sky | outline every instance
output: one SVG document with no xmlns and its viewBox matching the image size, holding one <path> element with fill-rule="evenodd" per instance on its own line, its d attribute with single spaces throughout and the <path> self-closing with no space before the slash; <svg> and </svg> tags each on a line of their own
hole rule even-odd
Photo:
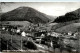
<svg viewBox="0 0 80 53">
<path fill-rule="evenodd" d="M 22 6 L 31 7 L 39 11 L 48 15 L 55 16 L 59 16 L 64 15 L 68 12 L 74 11 L 75 10 L 79 8 L 80 8 L 80 2 L 15 2 L 9 3 L 11 2 L 6 2 L 5 4 L 1 4 L 2 13 L 3 12 L 7 12 Z"/>
</svg>

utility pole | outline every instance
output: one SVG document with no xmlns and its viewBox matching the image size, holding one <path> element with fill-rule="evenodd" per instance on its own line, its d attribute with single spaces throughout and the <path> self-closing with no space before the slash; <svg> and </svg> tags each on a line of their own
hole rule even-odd
<svg viewBox="0 0 80 53">
<path fill-rule="evenodd" d="M 79 52 L 80 46 L 80 37 L 79 30 L 76 32 L 79 34 L 76 35 L 77 39 L 77 53 L 79 53 L 80 51 Z"/>
<path fill-rule="evenodd" d="M 12 36 L 14 35 L 11 35 L 11 45 L 12 43 Z"/>
<path fill-rule="evenodd" d="M 7 50 L 8 52 L 8 47 L 9 47 L 8 43 L 9 43 L 7 39 Z"/>
<path fill-rule="evenodd" d="M 80 32 L 78 32 L 78 53 L 80 53 Z"/>
<path fill-rule="evenodd" d="M 23 46 L 22 41 L 22 35 L 21 38 L 21 52 L 22 50 L 22 44 Z"/>
</svg>

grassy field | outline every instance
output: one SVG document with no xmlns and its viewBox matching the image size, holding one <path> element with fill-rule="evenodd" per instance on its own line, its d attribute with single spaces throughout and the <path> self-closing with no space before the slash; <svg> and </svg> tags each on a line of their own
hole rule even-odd
<svg viewBox="0 0 80 53">
<path fill-rule="evenodd" d="M 55 30 L 58 32 L 62 32 L 60 33 L 64 32 L 68 33 L 69 31 L 74 32 L 78 31 L 79 26 L 80 28 L 80 23 L 74 23 L 70 24 L 66 26 L 61 27 Z"/>
</svg>

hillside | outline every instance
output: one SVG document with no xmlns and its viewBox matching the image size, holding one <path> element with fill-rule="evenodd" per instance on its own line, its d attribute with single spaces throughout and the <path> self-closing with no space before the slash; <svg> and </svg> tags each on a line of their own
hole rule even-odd
<svg viewBox="0 0 80 53">
<path fill-rule="evenodd" d="M 2 13 L 0 13 L 0 19 L 1 21 L 1 17 Z"/>
<path fill-rule="evenodd" d="M 0 13 L 0 17 L 2 14 L 3 13 Z"/>
<path fill-rule="evenodd" d="M 74 32 L 78 30 L 80 26 L 80 8 L 76 10 L 71 12 L 66 13 L 64 16 L 59 16 L 59 17 L 55 19 L 53 23 L 59 23 L 57 24 L 52 26 L 52 30 L 55 30 L 57 32 L 62 32 L 60 33 L 65 32 L 69 32 L 70 31 Z"/>
<path fill-rule="evenodd" d="M 70 32 L 68 31 L 74 32 L 78 31 L 80 27 L 80 23 L 73 23 L 71 24 L 70 24 L 66 26 L 61 27 L 55 30 L 55 31 L 60 32 Z M 80 32 L 80 31 L 79 30 L 79 32 Z"/>
<path fill-rule="evenodd" d="M 80 19 L 76 19 L 78 20 L 75 20 L 67 22 L 59 23 L 55 25 L 52 26 L 52 30 L 55 30 L 61 27 L 66 26 L 73 23 L 80 23 Z"/>
<path fill-rule="evenodd" d="M 76 10 L 71 12 L 66 13 L 64 16 L 60 16 L 56 18 L 53 22 L 61 23 L 66 22 L 67 22 L 75 20 L 80 19 L 80 8 Z M 74 21 L 74 22 L 75 22 L 76 21 Z"/>
<path fill-rule="evenodd" d="M 4 25 L 8 25 L 17 26 L 21 29 L 25 29 L 23 28 L 27 27 L 26 30 L 31 23 L 27 21 L 2 21 L 1 24 Z"/>
<path fill-rule="evenodd" d="M 47 17 L 46 16 L 46 15 L 30 7 L 20 7 L 18 8 L 8 12 L 1 15 L 1 21 L 28 21 L 32 23 L 45 23 L 49 22 L 49 18 Z"/>
</svg>

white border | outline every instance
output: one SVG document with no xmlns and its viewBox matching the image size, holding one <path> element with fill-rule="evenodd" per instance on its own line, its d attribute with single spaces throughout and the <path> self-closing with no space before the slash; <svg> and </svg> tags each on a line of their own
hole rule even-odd
<svg viewBox="0 0 80 53">
<path fill-rule="evenodd" d="M 80 2 L 80 0 L 0 0 L 0 2 Z"/>
</svg>

